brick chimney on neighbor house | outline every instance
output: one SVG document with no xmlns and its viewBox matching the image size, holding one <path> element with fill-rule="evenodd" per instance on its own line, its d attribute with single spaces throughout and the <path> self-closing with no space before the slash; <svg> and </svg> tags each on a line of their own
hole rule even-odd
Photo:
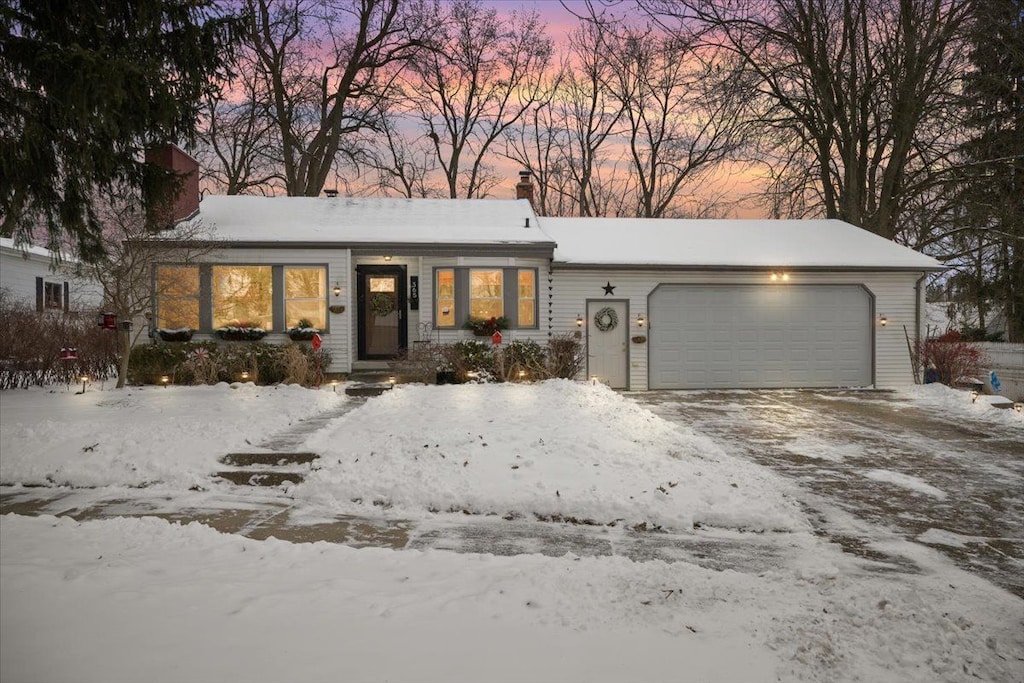
<svg viewBox="0 0 1024 683">
<path fill-rule="evenodd" d="M 534 208 L 534 187 L 530 178 L 531 174 L 529 170 L 523 170 L 519 172 L 519 181 L 516 187 L 516 199 L 527 199 Z"/>
<path fill-rule="evenodd" d="M 177 186 L 163 196 L 150 196 L 146 198 L 148 216 L 152 226 L 158 229 L 166 229 L 172 227 L 179 222 L 194 217 L 199 211 L 200 196 L 199 187 L 199 167 L 197 161 L 171 142 L 146 148 L 145 163 L 173 172 L 178 178 Z"/>
</svg>

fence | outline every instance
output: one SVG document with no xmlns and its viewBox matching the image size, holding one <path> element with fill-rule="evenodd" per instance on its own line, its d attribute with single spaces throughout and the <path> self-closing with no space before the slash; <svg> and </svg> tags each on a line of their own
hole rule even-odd
<svg viewBox="0 0 1024 683">
<path fill-rule="evenodd" d="M 995 372 L 1001 384 L 1001 390 L 999 394 L 1016 401 L 1024 401 L 1024 344 L 996 343 L 985 342 L 976 344 L 986 355 L 992 361 L 987 369 Z M 985 376 L 986 392 L 993 393 L 992 385 Z"/>
</svg>

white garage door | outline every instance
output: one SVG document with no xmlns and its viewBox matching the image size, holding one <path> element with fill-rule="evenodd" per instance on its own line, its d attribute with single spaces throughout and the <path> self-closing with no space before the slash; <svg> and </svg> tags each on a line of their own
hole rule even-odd
<svg viewBox="0 0 1024 683">
<path fill-rule="evenodd" d="M 730 285 L 660 285 L 650 297 L 649 386 L 653 389 L 834 387 L 871 385 L 871 303 L 869 293 L 860 286 L 792 285 L 758 286 Z"/>
</svg>

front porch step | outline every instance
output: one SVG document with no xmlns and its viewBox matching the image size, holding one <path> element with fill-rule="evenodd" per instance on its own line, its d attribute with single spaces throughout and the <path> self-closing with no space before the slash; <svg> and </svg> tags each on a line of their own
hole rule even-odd
<svg viewBox="0 0 1024 683">
<path fill-rule="evenodd" d="M 356 397 L 370 397 L 379 396 L 385 392 L 393 389 L 393 384 L 389 383 L 359 383 L 348 385 L 345 389 L 346 395 Z"/>
<path fill-rule="evenodd" d="M 304 480 L 305 476 L 302 472 L 288 471 L 262 470 L 228 470 L 215 473 L 215 477 L 228 481 L 236 485 L 243 486 L 266 487 L 278 487 L 286 483 L 299 484 Z"/>
<path fill-rule="evenodd" d="M 320 455 L 313 453 L 301 452 L 297 453 L 230 453 L 220 458 L 219 463 L 234 467 L 250 467 L 258 465 L 269 466 L 307 465 L 318 459 Z"/>
</svg>

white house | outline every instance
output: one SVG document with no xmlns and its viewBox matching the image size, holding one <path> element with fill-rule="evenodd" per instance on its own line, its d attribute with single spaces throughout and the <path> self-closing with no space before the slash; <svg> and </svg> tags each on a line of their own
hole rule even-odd
<svg viewBox="0 0 1024 683">
<path fill-rule="evenodd" d="M 34 308 L 40 312 L 51 310 L 98 312 L 102 301 L 102 287 L 90 278 L 74 274 L 74 262 L 64 259 L 62 268 L 55 267 L 55 259 L 51 251 L 40 247 L 15 245 L 11 238 L 0 238 L 0 287 L 11 300 Z"/>
<path fill-rule="evenodd" d="M 378 199 L 210 196 L 201 202 L 197 217 L 217 247 L 196 265 L 173 261 L 174 232 L 164 233 L 169 259 L 156 267 L 155 328 L 195 328 L 198 340 L 225 326 L 256 326 L 268 331 L 265 342 L 287 342 L 286 331 L 304 319 L 320 330 L 333 358 L 331 372 L 346 373 L 391 359 L 416 340 L 452 341 L 472 335 L 462 324 L 469 318 L 506 317 L 510 323 L 503 340 L 532 339 L 542 343 L 553 333 L 579 332 L 588 354 L 587 374 L 622 389 L 897 386 L 913 383 L 907 340 L 920 334 L 924 277 L 940 267 L 937 261 L 840 221 L 564 219 L 538 218 L 528 200 Z"/>
</svg>

